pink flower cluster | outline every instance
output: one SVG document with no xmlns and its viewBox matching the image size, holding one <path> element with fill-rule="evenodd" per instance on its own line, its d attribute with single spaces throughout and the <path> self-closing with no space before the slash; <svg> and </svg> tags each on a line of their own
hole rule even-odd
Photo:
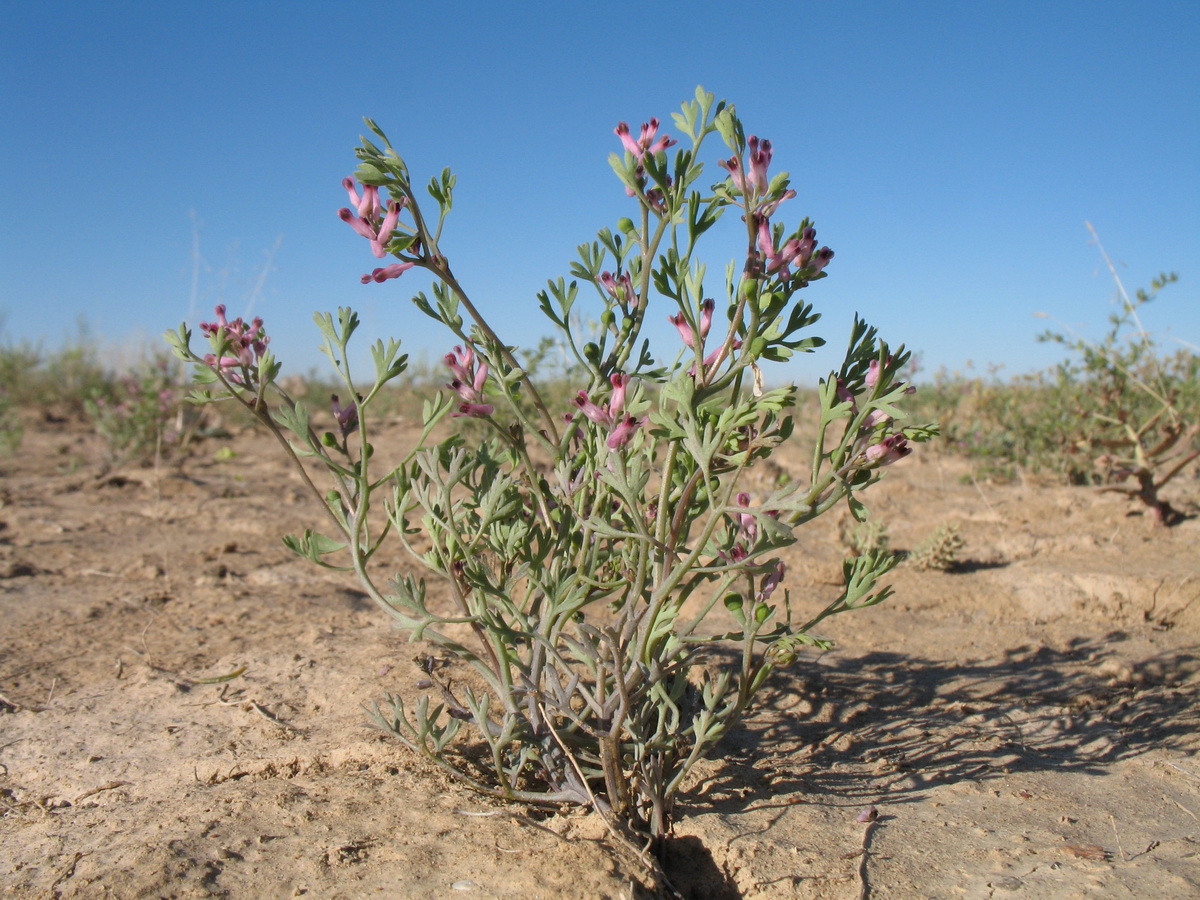
<svg viewBox="0 0 1200 900">
<path fill-rule="evenodd" d="M 644 159 L 647 152 L 653 155 L 664 151 L 671 146 L 675 145 L 677 141 L 666 136 L 657 134 L 660 122 L 657 118 L 651 118 L 649 123 L 642 123 L 639 136 L 636 140 L 632 137 L 629 124 L 622 120 L 614 130 L 627 150 L 635 157 L 640 160 Z"/>
<path fill-rule="evenodd" d="M 486 403 L 483 390 L 490 370 L 486 363 L 480 360 L 477 368 L 474 349 L 468 344 L 465 349 L 459 346 L 454 347 L 453 352 L 446 354 L 444 360 L 454 375 L 454 379 L 448 386 L 458 394 L 463 401 L 454 416 L 466 416 L 480 418 L 490 416 L 494 411 L 494 405 Z"/>
<path fill-rule="evenodd" d="M 815 229 L 811 227 L 805 228 L 799 237 L 790 238 L 781 248 L 775 248 L 769 221 L 765 218 L 760 218 L 758 226 L 758 247 L 766 261 L 766 270 L 769 275 L 777 273 L 784 279 L 790 278 L 790 267 L 794 265 L 800 270 L 807 269 L 814 274 L 824 269 L 835 254 L 828 246 L 816 250 Z"/>
<path fill-rule="evenodd" d="M 647 154 L 654 155 L 678 143 L 675 139 L 658 135 L 660 121 L 652 117 L 648 123 L 643 123 L 638 138 L 634 140 L 627 122 L 620 122 L 614 131 L 620 139 L 625 149 L 639 161 L 635 171 L 639 187 L 645 188 L 645 169 L 642 163 Z M 646 198 L 657 211 L 664 212 L 662 189 L 656 187 L 645 191 Z M 630 186 L 626 186 L 627 196 L 635 196 L 637 192 Z"/>
<path fill-rule="evenodd" d="M 586 391 L 580 390 L 572 402 L 591 421 L 610 430 L 605 444 L 612 450 L 616 450 L 629 442 L 640 427 L 645 424 L 645 419 L 638 420 L 623 411 L 630 376 L 614 372 L 610 379 L 613 389 L 607 403 L 602 407 L 591 400 Z"/>
<path fill-rule="evenodd" d="M 769 140 L 752 135 L 748 141 L 746 168 L 738 155 L 719 161 L 719 165 L 726 169 L 735 187 L 747 196 L 746 209 L 752 225 L 756 223 L 758 237 L 757 245 L 764 261 L 766 274 L 777 274 L 784 279 L 791 277 L 791 269 L 806 270 L 811 275 L 823 270 L 835 254 L 828 246 L 816 250 L 815 229 L 808 227 L 797 237 L 790 238 L 780 247 L 776 248 L 769 220 L 781 203 L 797 196 L 793 189 L 786 190 L 773 199 L 764 198 L 770 183 L 768 171 L 773 155 L 773 146 Z"/>
<path fill-rule="evenodd" d="M 220 358 L 215 354 L 206 354 L 203 362 L 222 373 L 230 382 L 244 384 L 243 376 L 235 370 L 254 366 L 264 353 L 269 340 L 265 333 L 262 318 L 256 317 L 247 325 L 240 316 L 231 322 L 226 318 L 226 305 L 220 304 L 215 307 L 216 322 L 200 324 L 201 331 L 211 337 L 223 334 L 224 342 Z"/>
<path fill-rule="evenodd" d="M 668 320 L 674 325 L 679 333 L 684 344 L 702 354 L 704 349 L 704 343 L 711 327 L 715 304 L 712 299 L 705 299 L 701 304 L 698 337 L 682 312 L 668 316 Z M 719 362 L 724 348 L 724 343 L 703 359 L 703 364 L 706 369 Z M 733 350 L 741 347 L 741 341 L 736 339 L 733 343 Z M 695 374 L 694 365 L 691 374 Z"/>
<path fill-rule="evenodd" d="M 903 433 L 897 432 L 865 447 L 863 455 L 867 462 L 881 466 L 890 464 L 908 455 L 912 450 Z M 871 434 L 877 426 L 891 424 L 891 417 L 876 408 L 866 416 L 861 426 L 861 431 L 864 435 Z M 881 367 L 879 360 L 874 359 L 869 362 L 867 372 L 864 378 L 864 386 L 869 393 L 873 393 L 880 377 Z M 841 378 L 835 390 L 840 401 L 851 403 L 852 414 L 857 414 L 857 399 Z M 915 393 L 915 388 L 910 386 L 905 389 L 905 393 Z"/>
<path fill-rule="evenodd" d="M 731 179 L 736 187 L 744 193 L 748 193 L 751 187 L 755 187 L 761 192 L 765 192 L 769 183 L 767 172 L 773 153 L 773 148 L 770 140 L 760 139 L 752 134 L 749 139 L 748 169 L 743 170 L 741 161 L 736 155 L 727 160 L 721 160 L 718 164 L 729 171 Z"/>
<path fill-rule="evenodd" d="M 754 516 L 749 511 L 736 513 L 737 529 L 734 536 L 734 546 L 727 552 L 721 552 L 720 557 L 727 562 L 740 562 L 747 558 L 757 539 L 758 527 Z M 786 571 L 786 566 L 782 561 L 776 560 L 769 564 L 769 568 L 760 585 L 759 591 L 755 595 L 758 600 L 763 601 L 767 600 L 781 581 Z M 736 501 L 739 508 L 748 510 L 750 506 L 750 494 L 742 492 L 737 495 Z M 769 510 L 766 514 L 774 517 L 778 517 L 778 511 Z"/>
<path fill-rule="evenodd" d="M 629 272 L 622 273 L 619 277 L 610 272 L 606 271 L 599 276 L 600 285 L 624 310 L 628 310 L 630 301 L 635 299 L 636 295 Z"/>
<path fill-rule="evenodd" d="M 378 258 L 384 258 L 387 254 L 387 246 L 398 222 L 400 213 L 408 199 L 404 197 L 389 200 L 385 214 L 377 185 L 364 185 L 361 196 L 356 189 L 354 179 L 347 176 L 341 184 L 347 190 L 352 208 L 341 208 L 337 214 L 358 233 L 369 240 L 373 254 Z M 361 277 L 362 283 L 381 282 L 397 277 L 414 266 L 415 262 L 404 262 L 377 268 Z"/>
</svg>

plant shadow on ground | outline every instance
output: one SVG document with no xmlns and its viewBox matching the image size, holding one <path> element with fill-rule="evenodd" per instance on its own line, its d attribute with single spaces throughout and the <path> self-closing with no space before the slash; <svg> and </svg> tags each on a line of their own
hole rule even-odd
<svg viewBox="0 0 1200 900">
<path fill-rule="evenodd" d="M 979 661 L 936 660 L 878 651 L 857 657 L 824 657 L 801 670 L 776 674 L 757 712 L 716 747 L 722 765 L 680 799 L 680 817 L 709 811 L 724 816 L 777 809 L 779 817 L 796 803 L 844 807 L 849 823 L 856 811 L 872 803 L 905 804 L 923 801 L 934 788 L 963 781 L 985 781 L 1017 773 L 1049 770 L 1097 775 L 1115 763 L 1153 749 L 1186 749 L 1194 745 L 1200 716 L 1200 647 L 1129 662 L 1118 650 L 1130 635 L 1117 631 L 1100 638 L 1073 638 L 1064 649 L 1027 645 L 1008 650 L 1002 657 Z M 686 895 L 736 900 L 741 895 L 699 839 L 691 838 L 665 859 L 665 870 Z M 775 816 L 754 833 L 769 831 Z"/>
</svg>

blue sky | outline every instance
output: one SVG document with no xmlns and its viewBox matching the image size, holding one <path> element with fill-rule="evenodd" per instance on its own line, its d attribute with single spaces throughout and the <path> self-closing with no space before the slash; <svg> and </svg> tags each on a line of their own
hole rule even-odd
<svg viewBox="0 0 1200 900">
<path fill-rule="evenodd" d="M 364 114 L 379 121 L 422 181 L 449 164 L 459 176 L 456 203 L 443 245 L 464 284 L 509 340 L 525 345 L 544 332 L 532 298 L 549 277 L 565 274 L 576 246 L 629 210 L 608 165 L 616 122 L 668 117 L 699 83 L 735 103 L 749 131 L 773 139 L 776 169 L 789 170 L 800 196 L 779 212 L 788 222 L 808 214 L 836 255 L 826 279 L 808 288 L 832 349 L 789 370 L 800 379 L 834 366 L 855 311 L 922 355 L 926 371 L 1003 363 L 1009 373 L 1047 366 L 1060 354 L 1035 340 L 1041 310 L 1098 337 L 1114 291 L 1083 221 L 1093 222 L 1131 291 L 1164 269 L 1182 274 L 1144 318 L 1148 327 L 1200 344 L 1200 4 L 1192 2 L 935 2 L 575 4 L 571 3 L 99 2 L 6 3 L 0 50 L 0 342 L 71 338 L 82 316 L 118 361 L 190 315 L 206 318 L 215 301 L 264 316 L 277 353 L 296 371 L 321 364 L 311 312 L 352 304 L 372 336 L 396 335 L 412 353 L 442 354 L 450 341 L 408 303 L 419 277 L 363 287 L 357 277 L 377 264 L 364 241 L 336 218 Z M 718 272 L 738 250 L 732 245 L 708 248 Z M 203 259 L 193 312 L 193 234 Z"/>
</svg>

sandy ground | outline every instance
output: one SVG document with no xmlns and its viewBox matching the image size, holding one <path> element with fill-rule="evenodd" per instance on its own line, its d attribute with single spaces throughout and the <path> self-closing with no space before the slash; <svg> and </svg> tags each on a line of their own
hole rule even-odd
<svg viewBox="0 0 1200 900">
<path fill-rule="evenodd" d="M 208 443 L 182 468 L 126 468 L 97 479 L 100 446 L 81 430 L 54 424 L 32 427 L 19 454 L 0 462 L 0 895 L 17 897 L 628 898 L 647 895 L 594 814 L 545 815 L 492 803 L 455 785 L 368 725 L 361 707 L 388 692 L 417 695 L 416 652 L 348 579 L 313 568 L 286 552 L 278 537 L 321 521 L 298 481 L 263 435 L 238 435 L 226 460 Z M 1193 518 L 1157 531 L 1120 496 L 1044 484 L 976 485 L 961 461 L 923 450 L 901 463 L 866 499 L 889 527 L 893 549 L 912 549 L 941 523 L 956 523 L 967 543 L 954 574 L 900 567 L 888 603 L 827 623 L 836 650 L 808 656 L 771 681 L 756 714 L 721 744 L 683 795 L 665 868 L 681 894 L 695 898 L 1192 898 L 1200 896 L 1200 653 L 1200 479 L 1183 477 L 1169 495 Z M 841 565 L 837 523 L 831 517 L 806 529 L 789 555 L 793 601 L 814 605 L 833 594 Z M 855 821 L 869 804 L 880 810 L 873 824 Z"/>
</svg>

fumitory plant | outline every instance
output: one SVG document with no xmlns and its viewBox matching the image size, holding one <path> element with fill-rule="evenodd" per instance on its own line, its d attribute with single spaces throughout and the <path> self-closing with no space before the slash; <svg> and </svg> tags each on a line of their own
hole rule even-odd
<svg viewBox="0 0 1200 900">
<path fill-rule="evenodd" d="M 195 400 L 239 402 L 277 437 L 292 460 L 314 459 L 329 475 L 329 488 L 307 483 L 325 507 L 327 528 L 284 539 L 289 547 L 318 565 L 352 569 L 369 595 L 411 638 L 433 649 L 420 660 L 422 697 L 415 703 L 393 695 L 370 711 L 376 723 L 469 785 L 489 795 L 545 806 L 580 803 L 656 839 L 668 832 L 675 797 L 693 765 L 744 715 L 771 672 L 794 662 L 802 648 L 830 646 L 814 630 L 825 617 L 878 603 L 891 592 L 879 581 L 896 562 L 892 553 L 868 553 L 845 562 L 841 593 L 823 606 L 789 594 L 781 551 L 796 540 L 796 529 L 845 502 L 861 518 L 860 493 L 934 428 L 900 424 L 906 387 L 896 376 L 910 354 L 882 343 L 875 330 L 856 318 L 842 366 L 819 383 L 820 410 L 807 473 L 783 485 L 754 494 L 746 475 L 793 435 L 794 386 L 769 387 L 765 368 L 824 343 L 810 331 L 819 318 L 800 292 L 826 276 L 834 251 L 818 244 L 812 222 L 785 225 L 782 212 L 798 204 L 787 172 L 772 172 L 773 144 L 746 132 L 733 107 L 701 89 L 673 116 L 677 137 L 654 118 L 636 130 L 621 122 L 611 163 L 633 211 L 580 247 L 568 279 L 551 280 L 536 300 L 583 376 L 569 399 L 546 394 L 459 279 L 440 241 L 456 183 L 447 168 L 420 194 L 403 159 L 370 119 L 341 216 L 386 263 L 361 277 L 364 284 L 382 284 L 418 268 L 432 276 L 432 293 L 418 292 L 412 301 L 453 335 L 445 361 L 449 389 L 424 402 L 423 427 L 398 464 L 379 471 L 373 410 L 382 388 L 405 372 L 406 360 L 395 340 L 373 344 L 374 380 L 362 385 L 352 375 L 347 346 L 360 322 L 349 308 L 315 318 L 344 389 L 332 402 L 330 431 L 315 426 L 316 411 L 290 398 L 275 381 L 280 369 L 262 322 L 218 318 L 201 326 L 210 350 L 193 352 L 187 325 L 168 336 L 178 354 L 197 365 Z M 723 277 L 712 278 L 697 255 L 698 245 L 722 216 L 733 213 L 745 225 Z M 375 554 L 387 539 L 403 545 L 420 575 L 377 570 Z M 455 416 L 483 425 L 483 439 L 432 438 L 437 424 Z M 653 348 L 644 331 L 660 315 L 674 324 L 673 341 Z M 586 307 L 599 327 L 581 331 L 578 312 Z"/>
</svg>

